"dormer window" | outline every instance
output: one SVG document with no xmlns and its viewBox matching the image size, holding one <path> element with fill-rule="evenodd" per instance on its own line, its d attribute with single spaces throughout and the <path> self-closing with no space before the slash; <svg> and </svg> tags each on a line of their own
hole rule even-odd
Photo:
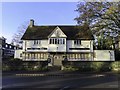
<svg viewBox="0 0 120 90">
<path fill-rule="evenodd" d="M 65 44 L 65 39 L 63 38 L 50 38 L 49 40 L 49 44 Z"/>
<path fill-rule="evenodd" d="M 78 40 L 74 40 L 74 45 L 81 45 L 81 40 L 79 38 Z"/>
<path fill-rule="evenodd" d="M 34 45 L 36 45 L 41 44 L 40 40 L 34 40 Z"/>
</svg>

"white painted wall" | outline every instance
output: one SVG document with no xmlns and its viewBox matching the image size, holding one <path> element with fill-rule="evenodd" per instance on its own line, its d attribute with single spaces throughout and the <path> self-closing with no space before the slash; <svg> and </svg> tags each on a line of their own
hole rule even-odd
<svg viewBox="0 0 120 90">
<path fill-rule="evenodd" d="M 14 58 L 17 58 L 22 59 L 22 57 L 20 57 L 20 54 L 24 51 L 22 50 L 15 50 Z"/>
<path fill-rule="evenodd" d="M 115 59 L 114 50 L 94 50 L 94 61 L 115 61 Z"/>
<path fill-rule="evenodd" d="M 119 42 L 119 51 L 120 49 L 120 40 Z"/>
<path fill-rule="evenodd" d="M 42 48 L 43 47 L 48 48 L 48 40 L 40 40 L 40 44 L 34 44 L 34 40 L 27 40 L 26 43 L 27 41 L 26 46 L 26 48 Z"/>
<path fill-rule="evenodd" d="M 36 44 L 35 46 L 34 41 L 35 40 L 24 40 L 23 43 L 23 50 L 25 50 L 25 47 L 28 52 L 30 51 L 31 52 L 49 52 L 47 51 L 52 52 L 66 52 L 66 38 L 64 38 L 65 40 L 65 44 L 49 44 L 49 41 L 47 40 L 41 40 L 41 44 Z M 47 48 L 47 50 L 27 50 L 27 48 Z"/>
<path fill-rule="evenodd" d="M 30 52 L 28 51 L 33 52 L 47 52 L 48 50 L 27 50 L 27 48 L 47 48 L 48 49 L 48 40 L 40 40 L 40 44 L 34 44 L 34 40 L 24 40 L 23 43 L 23 49 L 24 51 L 26 47 L 26 51 Z"/>
<path fill-rule="evenodd" d="M 51 52 L 66 52 L 66 38 L 60 38 L 65 40 L 65 44 L 48 44 L 48 51 Z"/>
<path fill-rule="evenodd" d="M 74 45 L 74 40 L 68 40 L 67 43 L 67 52 L 93 52 L 93 41 L 91 40 L 81 40 L 81 45 Z M 90 50 L 69 50 L 69 48 L 90 48 Z"/>
<path fill-rule="evenodd" d="M 38 52 L 93 52 L 93 41 L 91 40 L 83 40 L 81 41 L 81 45 L 74 45 L 74 40 L 67 40 L 67 41 L 66 43 L 66 38 L 64 38 L 65 40 L 65 44 L 49 44 L 49 41 L 47 40 L 41 40 L 41 44 L 34 45 L 34 40 L 24 40 L 23 43 L 23 49 L 24 51 L 26 47 L 26 50 L 32 52 L 32 51 L 35 52 L 35 51 Z M 69 50 L 69 48 L 90 48 L 90 50 Z M 27 48 L 47 48 L 47 50 L 27 50 Z"/>
</svg>

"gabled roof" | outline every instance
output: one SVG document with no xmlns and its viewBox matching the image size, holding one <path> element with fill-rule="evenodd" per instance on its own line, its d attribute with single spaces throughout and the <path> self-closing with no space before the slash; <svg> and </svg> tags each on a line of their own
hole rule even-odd
<svg viewBox="0 0 120 90">
<path fill-rule="evenodd" d="M 81 26 L 72 26 L 68 25 L 68 26 L 61 25 L 57 25 L 57 26 L 37 26 L 29 27 L 29 25 L 26 31 L 21 39 L 24 40 L 36 40 L 47 39 L 48 37 L 56 27 L 58 26 L 63 32 L 67 37 L 67 39 L 71 39 L 69 40 L 74 39 L 80 39 L 93 40 L 94 38 L 91 32 L 88 28 Z"/>
</svg>

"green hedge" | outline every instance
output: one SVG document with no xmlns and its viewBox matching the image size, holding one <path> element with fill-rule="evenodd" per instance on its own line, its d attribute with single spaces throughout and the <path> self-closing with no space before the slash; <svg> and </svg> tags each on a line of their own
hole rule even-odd
<svg viewBox="0 0 120 90">
<path fill-rule="evenodd" d="M 48 62 L 49 61 L 23 61 L 20 59 L 14 58 L 16 59 L 11 59 L 6 62 L 5 61 L 2 65 L 2 70 L 5 71 L 16 71 L 20 70 L 33 71 L 42 71 L 40 70 L 44 71 L 42 70 L 47 70 Z"/>
<path fill-rule="evenodd" d="M 77 70 L 86 72 L 87 70 L 87 72 L 90 71 L 100 72 L 101 71 L 115 71 L 119 72 L 120 68 L 120 61 L 116 61 L 112 62 L 104 61 L 105 62 L 101 61 L 99 62 L 97 61 L 62 61 L 63 66 L 63 70 L 73 70 L 71 71 Z"/>
</svg>

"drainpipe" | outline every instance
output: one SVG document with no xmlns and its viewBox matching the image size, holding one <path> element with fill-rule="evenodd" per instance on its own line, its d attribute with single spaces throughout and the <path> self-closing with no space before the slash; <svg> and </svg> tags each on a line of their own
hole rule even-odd
<svg viewBox="0 0 120 90">
<path fill-rule="evenodd" d="M 90 41 L 90 49 L 91 57 L 91 61 L 93 61 L 92 58 L 93 60 L 92 55 L 94 57 L 92 54 L 91 47 L 92 49 L 91 43 L 91 39 Z"/>
<path fill-rule="evenodd" d="M 26 39 L 25 41 L 25 61 L 26 59 Z"/>
</svg>

